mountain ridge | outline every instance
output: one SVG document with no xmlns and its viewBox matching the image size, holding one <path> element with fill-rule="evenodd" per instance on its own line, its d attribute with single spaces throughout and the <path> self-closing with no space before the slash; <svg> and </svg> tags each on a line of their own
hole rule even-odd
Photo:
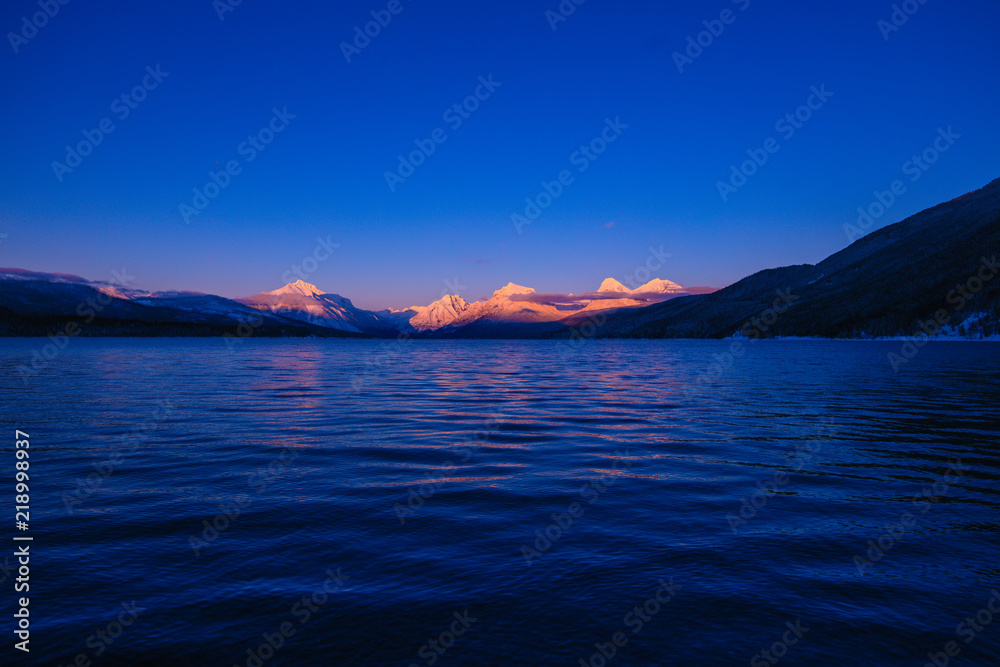
<svg viewBox="0 0 1000 667">
<path fill-rule="evenodd" d="M 795 265 L 762 270 L 710 294 L 656 277 L 634 290 L 609 277 L 601 283 L 598 292 L 577 295 L 539 294 L 532 288 L 510 282 L 485 300 L 469 303 L 459 295 L 446 295 L 429 305 L 375 312 L 359 309 L 348 299 L 301 280 L 239 300 L 191 292 L 148 292 L 117 283 L 87 280 L 71 274 L 48 274 L 21 269 L 0 269 L 0 332 L 4 335 L 41 335 L 45 324 L 84 318 L 86 303 L 102 303 L 95 319 L 126 335 L 157 335 L 138 332 L 177 330 L 212 332 L 262 317 L 268 335 L 340 335 L 392 337 L 405 334 L 435 338 L 555 338 L 577 336 L 586 324 L 589 338 L 717 338 L 747 335 L 747 325 L 783 298 L 787 305 L 773 321 L 750 330 L 760 337 L 809 336 L 851 338 L 910 336 L 927 327 L 928 318 L 940 319 L 937 329 L 985 335 L 999 334 L 1000 283 L 996 258 L 1000 245 L 1000 178 L 987 185 L 873 231 L 815 265 Z"/>
</svg>

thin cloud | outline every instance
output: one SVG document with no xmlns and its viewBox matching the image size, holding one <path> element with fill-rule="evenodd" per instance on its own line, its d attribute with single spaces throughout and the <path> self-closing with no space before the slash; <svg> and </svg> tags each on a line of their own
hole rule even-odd
<svg viewBox="0 0 1000 667">
<path fill-rule="evenodd" d="M 672 299 L 678 296 L 686 296 L 687 292 L 665 294 L 645 293 L 638 294 L 632 293 L 608 292 L 590 292 L 581 294 L 540 293 L 516 294 L 509 297 L 510 301 L 525 301 L 540 304 L 566 308 L 576 308 L 584 306 L 592 301 L 628 299 L 650 303 L 656 303 Z"/>
</svg>

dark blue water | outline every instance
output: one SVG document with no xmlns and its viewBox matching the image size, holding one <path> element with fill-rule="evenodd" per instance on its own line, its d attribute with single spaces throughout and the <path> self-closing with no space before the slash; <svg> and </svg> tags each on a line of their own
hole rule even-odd
<svg viewBox="0 0 1000 667">
<path fill-rule="evenodd" d="M 572 348 L 557 342 L 247 340 L 230 349 L 220 340 L 75 340 L 28 379 L 17 370 L 45 340 L 1 340 L 4 504 L 13 546 L 14 428 L 31 434 L 30 658 L 13 649 L 14 574 L 0 574 L 4 617 L 2 662 L 13 664 L 206 665 L 771 665 L 924 665 L 930 653 L 955 665 L 996 665 L 1000 651 L 1000 589 L 1000 388 L 1000 345 L 952 343 L 929 344 L 896 374 L 885 357 L 901 343 L 760 341 L 733 358 L 725 341 L 591 341 Z"/>
</svg>

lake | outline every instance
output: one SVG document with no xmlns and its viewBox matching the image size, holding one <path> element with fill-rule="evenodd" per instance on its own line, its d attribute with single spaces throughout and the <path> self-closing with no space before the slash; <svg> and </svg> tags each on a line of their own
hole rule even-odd
<svg viewBox="0 0 1000 667">
<path fill-rule="evenodd" d="M 13 528 L 15 428 L 30 434 L 30 593 L 12 593 L 17 559 L 4 549 L 5 608 L 12 614 L 17 596 L 30 595 L 31 661 L 7 646 L 8 664 L 319 665 L 853 665 L 996 664 L 1000 656 L 1000 386 L 1000 344 L 932 342 L 894 370 L 886 355 L 900 353 L 901 342 L 745 341 L 734 355 L 732 341 L 407 341 L 159 339 L 75 339 L 45 352 L 46 339 L 0 340 L 6 497 Z"/>
</svg>

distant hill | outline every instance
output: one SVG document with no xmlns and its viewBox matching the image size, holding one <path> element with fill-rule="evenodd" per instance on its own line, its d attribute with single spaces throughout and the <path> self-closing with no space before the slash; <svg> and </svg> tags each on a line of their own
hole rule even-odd
<svg viewBox="0 0 1000 667">
<path fill-rule="evenodd" d="M 1000 178 L 985 187 L 871 233 L 818 264 L 786 267 L 761 271 L 713 294 L 682 297 L 637 311 L 612 313 L 594 335 L 601 337 L 724 337 L 736 334 L 748 322 L 773 306 L 777 292 L 790 292 L 791 304 L 762 335 L 771 336 L 865 337 L 912 336 L 921 330 L 921 323 L 934 317 L 938 311 L 945 310 L 956 333 L 994 335 L 998 332 L 998 302 L 1000 298 L 1000 272 L 984 283 L 979 294 L 963 297 L 957 286 L 976 287 L 984 258 L 994 262 L 1000 250 Z"/>
</svg>

